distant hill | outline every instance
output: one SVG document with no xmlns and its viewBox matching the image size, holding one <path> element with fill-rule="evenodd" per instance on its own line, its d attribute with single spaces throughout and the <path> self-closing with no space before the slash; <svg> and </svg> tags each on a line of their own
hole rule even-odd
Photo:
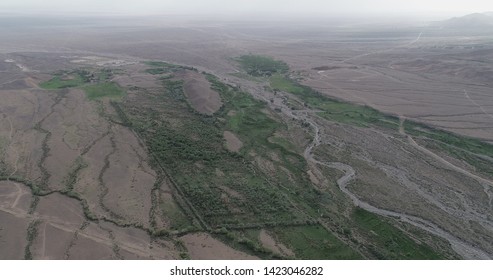
<svg viewBox="0 0 493 280">
<path fill-rule="evenodd" d="M 487 13 L 477 13 L 471 14 L 461 17 L 455 17 L 444 21 L 436 22 L 432 25 L 448 29 L 466 29 L 489 28 L 493 28 L 493 12 L 489 12 Z"/>
</svg>

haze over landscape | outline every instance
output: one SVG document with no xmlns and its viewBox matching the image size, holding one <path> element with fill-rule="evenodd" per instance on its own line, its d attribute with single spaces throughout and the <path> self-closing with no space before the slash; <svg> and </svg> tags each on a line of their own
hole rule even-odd
<svg viewBox="0 0 493 280">
<path fill-rule="evenodd" d="M 0 259 L 452 259 L 493 259 L 493 13 L 493 3 L 482 1 L 343 1 L 191 1 L 117 1 L 5 0 L 0 3 L 0 215 Z"/>
<path fill-rule="evenodd" d="M 461 16 L 469 13 L 493 11 L 493 4 L 488 1 L 478 0 L 465 1 L 461 0 L 436 0 L 432 1 L 420 0 L 413 1 L 409 0 L 400 1 L 384 0 L 353 0 L 349 1 L 325 0 L 308 0 L 304 1 L 288 0 L 251 0 L 247 1 L 239 0 L 210 0 L 206 1 L 192 0 L 175 1 L 171 0 L 123 0 L 119 1 L 105 0 L 78 0 L 74 1 L 54 0 L 5 0 L 0 3 L 0 9 L 5 11 L 22 12 L 33 12 L 49 14 L 61 14 L 65 13 L 76 14 L 96 13 L 101 14 L 109 13 L 133 15 L 154 14 L 177 15 L 246 15 L 259 14 L 273 16 L 279 15 L 284 16 L 351 16 L 380 16 L 385 15 L 395 17 L 404 15 L 423 16 L 428 16 L 432 15 L 444 17 L 451 16 Z"/>
</svg>

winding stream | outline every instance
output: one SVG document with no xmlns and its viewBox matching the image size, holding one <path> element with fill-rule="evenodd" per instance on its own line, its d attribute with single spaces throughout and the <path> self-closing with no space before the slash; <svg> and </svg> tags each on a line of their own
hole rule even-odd
<svg viewBox="0 0 493 280">
<path fill-rule="evenodd" d="M 320 126 L 308 115 L 313 111 L 309 110 L 295 111 L 282 102 L 271 102 L 263 93 L 259 88 L 251 88 L 250 92 L 257 98 L 266 101 L 272 109 L 280 109 L 282 113 L 291 118 L 308 123 L 314 132 L 313 139 L 311 143 L 306 147 L 303 154 L 305 159 L 313 163 L 341 171 L 345 174 L 337 180 L 337 184 L 341 191 L 350 198 L 354 205 L 372 213 L 386 217 L 394 218 L 412 225 L 432 234 L 448 241 L 454 251 L 465 259 L 493 259 L 491 255 L 481 249 L 474 246 L 456 237 L 450 233 L 444 230 L 435 224 L 422 218 L 390 210 L 379 208 L 361 200 L 346 187 L 356 178 L 356 172 L 353 167 L 341 162 L 325 162 L 315 159 L 313 153 L 313 148 L 321 144 Z"/>
<path fill-rule="evenodd" d="M 337 180 L 337 184 L 341 191 L 350 197 L 354 205 L 368 211 L 382 216 L 396 218 L 402 221 L 410 224 L 448 241 L 454 251 L 466 259 L 492 259 L 489 254 L 478 248 L 461 240 L 432 223 L 422 218 L 406 214 L 379 208 L 369 204 L 361 200 L 347 188 L 348 184 L 356 177 L 356 173 L 352 166 L 339 162 L 331 162 L 325 163 L 314 158 L 312 151 L 314 147 L 320 144 L 320 130 L 317 124 L 308 118 L 306 114 L 304 121 L 310 124 L 314 131 L 314 139 L 310 145 L 305 149 L 304 154 L 305 159 L 308 161 L 344 172 L 343 176 Z"/>
</svg>

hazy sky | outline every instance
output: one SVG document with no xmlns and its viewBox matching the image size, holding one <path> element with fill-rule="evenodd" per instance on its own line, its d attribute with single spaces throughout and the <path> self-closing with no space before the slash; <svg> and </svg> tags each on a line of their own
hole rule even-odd
<svg viewBox="0 0 493 280">
<path fill-rule="evenodd" d="M 309 14 L 324 15 L 342 14 L 367 15 L 376 15 L 389 14 L 393 15 L 410 14 L 439 15 L 460 15 L 475 12 L 493 11 L 493 1 L 489 0 L 0 0 L 0 11 L 11 11 L 63 13 L 85 13 L 89 12 L 135 14 L 246 14 L 259 13 L 263 14 L 272 13 L 283 15 Z"/>
</svg>

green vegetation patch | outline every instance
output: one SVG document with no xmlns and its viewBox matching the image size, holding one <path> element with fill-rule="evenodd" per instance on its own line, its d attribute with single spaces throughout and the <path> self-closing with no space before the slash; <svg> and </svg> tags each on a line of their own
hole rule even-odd
<svg viewBox="0 0 493 280">
<path fill-rule="evenodd" d="M 262 56 L 254 55 L 244 55 L 237 59 L 241 66 L 249 75 L 257 77 L 270 76 L 276 73 L 285 73 L 289 70 L 289 66 L 285 62 L 272 59 L 272 58 Z"/>
<path fill-rule="evenodd" d="M 101 83 L 92 85 L 88 85 L 81 88 L 86 92 L 87 97 L 91 100 L 94 100 L 104 98 L 118 99 L 124 96 L 126 94 L 125 93 L 116 83 L 112 82 L 107 82 L 105 83 Z"/>
<path fill-rule="evenodd" d="M 49 80 L 40 84 L 40 87 L 51 90 L 58 89 L 78 87 L 83 86 L 89 84 L 101 83 L 109 81 L 113 75 L 114 70 L 108 69 L 100 69 L 96 71 L 91 71 L 83 69 L 77 69 L 79 70 L 67 71 L 61 71 L 54 74 L 52 79 Z"/>
<path fill-rule="evenodd" d="M 269 81 L 271 86 L 274 90 L 288 92 L 298 97 L 304 102 L 306 106 L 322 111 L 319 115 L 328 120 L 338 122 L 364 127 L 375 125 L 398 130 L 399 122 L 397 118 L 382 113 L 368 106 L 362 106 L 336 100 L 323 95 L 307 86 L 304 86 L 288 78 L 285 75 L 277 74 L 270 77 Z"/>
<path fill-rule="evenodd" d="M 418 244 L 383 219 L 375 218 L 379 223 L 377 227 L 361 217 L 338 219 L 340 212 L 332 212 L 329 206 L 337 203 L 331 192 L 314 188 L 307 174 L 307 163 L 294 144 L 284 137 L 287 125 L 268 110 L 267 104 L 236 88 L 220 82 L 215 76 L 206 74 L 212 88 L 220 94 L 223 105 L 220 110 L 210 116 L 199 115 L 188 105 L 183 92 L 183 81 L 176 80 L 171 71 L 166 79 L 162 79 L 162 88 L 160 92 L 139 89 L 139 103 L 128 100 L 117 106 L 120 118 L 137 132 L 149 150 L 154 168 L 159 172 L 164 171 L 174 189 L 173 197 L 175 201 L 165 200 L 159 201 L 160 212 L 171 220 L 171 230 L 177 232 L 208 230 L 232 246 L 264 258 L 274 258 L 279 257 L 261 246 L 258 239 L 258 229 L 267 228 L 274 233 L 281 243 L 292 248 L 298 258 L 311 259 L 361 259 L 361 255 L 352 248 L 372 246 L 385 248 L 380 250 L 371 247 L 373 255 L 384 258 L 432 258 L 437 255 L 428 247 Z M 271 80 L 278 90 L 290 91 L 311 106 L 324 112 L 334 121 L 339 117 L 347 123 L 364 126 L 389 122 L 397 126 L 397 119 L 387 119 L 374 110 L 333 100 L 288 79 L 279 73 L 273 73 Z M 234 133 L 244 144 L 239 152 L 231 152 L 226 149 L 223 134 L 226 130 Z M 337 224 L 331 232 L 318 224 L 320 217 L 326 217 Z M 157 68 L 171 66 L 157 63 L 150 65 Z M 344 228 L 342 234 L 336 228 Z M 336 174 L 328 179 L 335 180 Z M 371 231 L 378 233 L 377 238 Z M 165 230 L 161 234 L 170 234 Z M 340 240 L 333 234 L 339 234 Z"/>
<path fill-rule="evenodd" d="M 263 247 L 259 239 L 259 229 L 235 230 L 231 231 L 224 228 L 222 228 L 215 231 L 215 236 L 226 244 L 236 249 L 247 253 L 253 255 L 257 256 L 262 259 L 286 259 L 286 258 L 275 253 L 270 250 Z"/>
<path fill-rule="evenodd" d="M 78 71 L 66 72 L 62 72 L 55 74 L 53 78 L 48 81 L 41 83 L 40 86 L 45 89 L 58 89 L 76 87 L 83 85 L 90 82 L 91 76 L 91 72 L 84 70 L 76 70 Z"/>
<path fill-rule="evenodd" d="M 220 82 L 213 76 L 208 76 L 212 86 L 220 95 L 223 101 L 223 107 L 217 114 L 226 120 L 226 129 L 232 131 L 240 138 L 244 145 L 240 153 L 244 157 L 248 159 L 252 151 L 256 154 L 265 158 L 273 154 L 279 157 L 279 162 L 273 162 L 276 172 L 259 171 L 267 173 L 266 178 L 269 183 L 276 185 L 287 198 L 301 207 L 307 213 L 312 214 L 317 213 L 318 209 L 320 203 L 326 203 L 328 198 L 327 193 L 322 193 L 313 188 L 309 179 L 306 174 L 307 168 L 307 164 L 303 156 L 295 152 L 294 145 L 288 139 L 279 137 L 273 137 L 276 131 L 281 130 L 286 130 L 288 126 L 280 121 L 275 119 L 270 115 L 266 114 L 266 104 L 253 98 L 248 94 L 226 86 Z"/>
<path fill-rule="evenodd" d="M 424 136 L 428 138 L 436 140 L 448 145 L 461 148 L 469 151 L 475 153 L 487 155 L 493 158 L 493 145 L 484 142 L 480 140 L 468 137 L 458 135 L 448 132 L 430 127 L 423 124 L 419 124 L 414 122 L 405 121 L 404 126 L 406 132 L 414 136 Z"/>
<path fill-rule="evenodd" d="M 303 94 L 306 89 L 292 81 L 288 79 L 283 75 L 279 74 L 274 74 L 276 75 L 272 75 L 269 79 L 270 84 L 273 89 L 291 93 L 294 94 Z M 306 95 L 313 94 L 309 92 L 308 91 Z M 305 96 L 308 97 L 310 96 Z"/>
<path fill-rule="evenodd" d="M 443 259 L 444 257 L 434 251 L 432 248 L 425 244 L 420 244 L 410 238 L 403 232 L 390 224 L 377 215 L 369 212 L 360 208 L 356 208 L 352 215 L 354 221 L 360 229 L 360 232 L 366 232 L 369 239 L 373 244 L 369 246 L 370 252 L 379 258 L 384 259 Z"/>
<path fill-rule="evenodd" d="M 323 95 L 309 87 L 300 84 L 287 77 L 287 73 L 289 69 L 288 65 L 281 61 L 274 60 L 268 57 L 253 55 L 245 55 L 238 59 L 243 69 L 250 75 L 254 77 L 267 77 L 271 88 L 275 91 L 282 91 L 290 93 L 298 97 L 304 102 L 306 106 L 322 111 L 319 115 L 331 121 L 339 122 L 363 127 L 367 127 L 371 125 L 376 125 L 397 130 L 399 125 L 398 118 L 386 115 L 374 109 L 367 106 L 361 106 L 336 100 Z"/>
<path fill-rule="evenodd" d="M 164 68 L 152 68 L 150 69 L 146 69 L 146 72 L 153 75 L 157 75 L 169 73 L 169 70 L 168 70 Z"/>
<path fill-rule="evenodd" d="M 105 98 L 117 99 L 123 97 L 126 93 L 115 83 L 110 81 L 113 76 L 113 70 L 109 69 L 101 69 L 94 71 L 90 71 L 82 69 L 78 70 L 70 71 L 62 71 L 55 73 L 53 78 L 48 81 L 41 83 L 40 86 L 45 89 L 53 90 L 67 88 L 72 88 L 77 87 L 83 89 L 89 99 L 94 100 L 107 97 Z"/>
<path fill-rule="evenodd" d="M 211 83 L 211 87 L 220 94 L 223 101 L 223 106 L 217 114 L 220 117 L 226 119 L 226 124 L 225 129 L 230 130 L 240 137 L 244 145 L 243 154 L 254 148 L 258 150 L 264 148 L 268 148 L 268 150 L 278 150 L 283 154 L 288 154 L 294 157 L 300 156 L 298 154 L 290 152 L 284 147 L 291 146 L 286 138 L 277 142 L 268 140 L 277 130 L 286 128 L 286 126 L 279 121 L 274 119 L 263 111 L 267 108 L 265 103 L 255 99 L 248 94 L 229 87 L 219 81 L 213 75 L 207 75 L 208 78 Z"/>
<path fill-rule="evenodd" d="M 287 151 L 296 151 L 296 148 L 294 144 L 292 143 L 287 139 L 283 137 L 271 136 L 268 140 L 272 143 L 280 146 Z"/>
<path fill-rule="evenodd" d="M 404 128 L 407 133 L 416 137 L 416 140 L 420 140 L 420 144 L 423 144 L 428 148 L 432 150 L 444 151 L 453 157 L 464 161 L 473 166 L 476 170 L 493 178 L 493 145 L 482 141 L 481 140 L 459 135 L 438 129 L 433 128 L 429 126 L 405 120 L 404 124 Z"/>
<path fill-rule="evenodd" d="M 164 216 L 169 218 L 170 222 L 170 230 L 185 230 L 193 228 L 191 221 L 183 212 L 180 208 L 174 201 L 170 199 L 171 200 L 165 200 L 160 202 L 159 206 L 161 211 Z"/>
<path fill-rule="evenodd" d="M 180 192 L 196 211 L 192 215 L 198 214 L 212 228 L 225 227 L 231 229 L 254 228 L 266 225 L 272 226 L 290 224 L 312 224 L 313 220 L 305 213 L 316 213 L 316 203 L 322 196 L 313 189 L 306 175 L 306 163 L 302 156 L 287 149 L 288 140 L 273 142 L 268 140 L 278 129 L 285 129 L 285 125 L 266 113 L 266 104 L 256 100 L 248 94 L 220 82 L 213 76 L 207 75 L 213 89 L 220 94 L 224 105 L 218 112 L 211 116 L 200 115 L 188 106 L 183 94 L 183 82 L 167 79 L 163 81 L 163 92 L 154 94 L 147 92 L 140 96 L 149 98 L 151 107 L 144 108 L 134 103 L 125 103 L 124 108 L 133 127 L 145 141 L 154 158 L 156 164 L 160 165 L 169 173 Z M 223 134 L 226 129 L 237 135 L 244 144 L 239 153 L 231 152 L 225 148 Z M 274 152 L 279 158 L 278 162 L 273 162 L 271 174 L 257 165 L 255 161 L 261 159 L 271 162 L 268 156 Z"/>
<path fill-rule="evenodd" d="M 29 225 L 27 230 L 27 234 L 26 237 L 27 243 L 25 248 L 24 257 L 27 260 L 32 260 L 33 256 L 31 251 L 31 247 L 34 241 L 37 237 L 39 232 L 38 233 L 38 228 L 42 221 L 38 220 L 33 220 Z"/>
<path fill-rule="evenodd" d="M 276 229 L 275 233 L 282 243 L 290 247 L 294 252 L 297 259 L 307 259 L 311 260 L 318 259 L 362 259 L 362 256 L 347 245 L 342 242 L 320 225 L 314 225 L 312 226 L 294 227 L 287 229 Z"/>
<path fill-rule="evenodd" d="M 307 106 L 321 111 L 319 115 L 327 120 L 364 127 L 375 125 L 384 128 L 389 128 L 397 131 L 399 126 L 399 122 L 398 118 L 380 112 L 368 106 L 362 106 L 340 101 L 327 97 L 312 89 L 288 78 L 285 74 L 276 73 L 269 78 L 270 85 L 274 91 L 282 91 L 290 93 L 300 98 Z M 458 135 L 414 122 L 406 121 L 404 127 L 407 133 L 414 136 L 420 137 L 425 146 L 433 150 L 444 151 L 453 157 L 464 161 L 473 166 L 477 171 L 487 175 L 493 178 L 493 145 L 473 138 Z"/>
</svg>

